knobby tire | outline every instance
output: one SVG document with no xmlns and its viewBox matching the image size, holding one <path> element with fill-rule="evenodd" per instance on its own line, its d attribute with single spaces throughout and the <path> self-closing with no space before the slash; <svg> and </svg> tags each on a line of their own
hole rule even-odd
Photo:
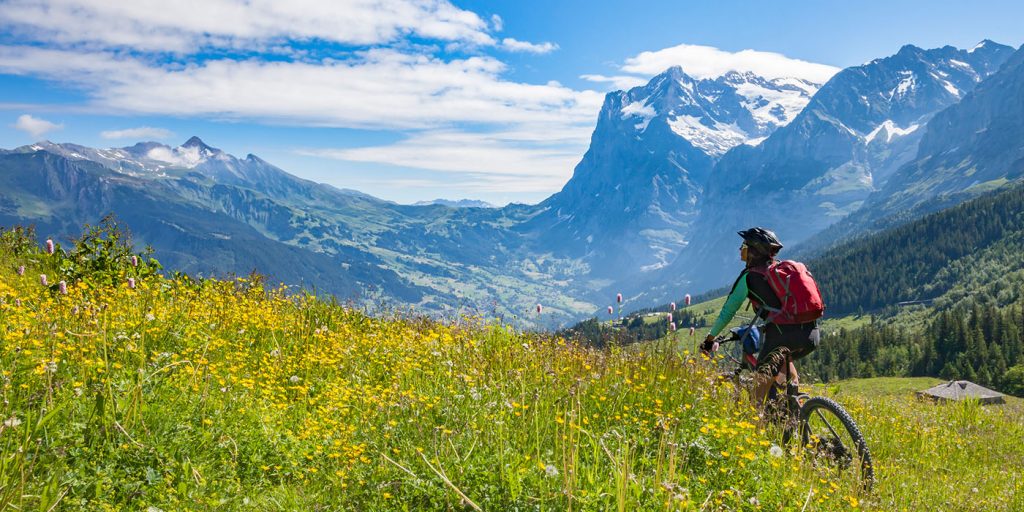
<svg viewBox="0 0 1024 512">
<path fill-rule="evenodd" d="M 808 446 L 811 442 L 811 433 L 808 422 L 816 417 L 823 420 L 830 434 L 834 436 L 841 442 L 838 430 L 843 429 L 854 442 L 857 453 L 857 457 L 860 461 L 860 476 L 864 490 L 869 490 L 874 480 L 874 474 L 871 456 L 864 438 L 855 422 L 846 410 L 833 400 L 823 397 L 813 397 L 806 401 L 800 409 L 800 429 L 803 446 Z M 834 424 L 833 418 L 838 421 L 839 425 Z"/>
</svg>

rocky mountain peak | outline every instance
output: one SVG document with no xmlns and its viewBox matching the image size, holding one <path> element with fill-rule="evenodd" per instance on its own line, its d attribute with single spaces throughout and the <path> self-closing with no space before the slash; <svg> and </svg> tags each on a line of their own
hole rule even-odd
<svg viewBox="0 0 1024 512">
<path fill-rule="evenodd" d="M 192 136 L 183 144 L 179 147 L 186 148 L 195 148 L 204 151 L 212 153 L 217 153 L 221 151 L 208 145 L 197 136 Z"/>
</svg>

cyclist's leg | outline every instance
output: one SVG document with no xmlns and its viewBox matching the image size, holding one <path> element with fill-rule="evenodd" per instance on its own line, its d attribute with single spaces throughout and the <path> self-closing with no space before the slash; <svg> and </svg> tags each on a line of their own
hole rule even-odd
<svg viewBox="0 0 1024 512">
<path fill-rule="evenodd" d="M 763 407 L 765 399 L 779 374 L 785 375 L 783 371 L 789 350 L 787 346 L 766 342 L 758 358 L 757 371 L 755 374 L 754 402 L 756 406 Z"/>
</svg>

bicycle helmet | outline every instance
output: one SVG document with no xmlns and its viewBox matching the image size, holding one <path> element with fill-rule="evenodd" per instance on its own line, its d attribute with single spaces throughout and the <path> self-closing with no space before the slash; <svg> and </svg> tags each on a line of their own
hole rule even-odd
<svg viewBox="0 0 1024 512">
<path fill-rule="evenodd" d="M 741 236 L 748 247 L 761 254 L 772 256 L 776 254 L 783 248 L 783 244 L 779 241 L 774 232 L 760 227 L 754 227 L 737 233 Z"/>
</svg>

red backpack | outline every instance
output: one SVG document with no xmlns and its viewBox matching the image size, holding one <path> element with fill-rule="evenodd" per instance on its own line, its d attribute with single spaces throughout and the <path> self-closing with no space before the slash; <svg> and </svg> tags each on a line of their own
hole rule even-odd
<svg viewBox="0 0 1024 512">
<path fill-rule="evenodd" d="M 764 276 L 781 303 L 781 307 L 777 309 L 761 304 L 755 304 L 755 306 L 768 309 L 769 313 L 767 320 L 772 323 L 779 324 L 800 324 L 813 321 L 823 316 L 824 310 L 824 304 L 818 287 L 811 274 L 803 263 L 790 260 L 772 262 L 768 267 L 753 268 L 749 270 Z"/>
</svg>

